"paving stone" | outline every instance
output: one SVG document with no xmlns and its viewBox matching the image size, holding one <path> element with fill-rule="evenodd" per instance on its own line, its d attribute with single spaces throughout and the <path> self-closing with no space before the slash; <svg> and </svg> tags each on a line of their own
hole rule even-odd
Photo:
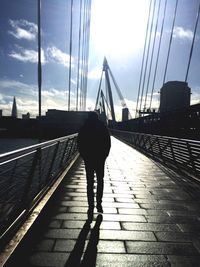
<svg viewBox="0 0 200 267">
<path fill-rule="evenodd" d="M 111 230 L 101 230 L 100 233 L 100 239 L 113 240 L 131 240 L 152 241 L 156 241 L 156 239 L 153 233 L 154 232 L 149 232 L 131 231 L 127 231 L 123 230 L 119 231 Z"/>
<path fill-rule="evenodd" d="M 175 216 L 166 216 L 160 215 L 162 216 L 157 216 L 145 215 L 145 219 L 146 218 L 148 222 L 161 223 L 197 223 L 198 221 L 198 219 L 196 217 L 192 218 L 191 217 Z"/>
<path fill-rule="evenodd" d="M 86 213 L 88 209 L 88 207 L 69 207 L 68 212 L 74 213 L 75 212 L 82 213 Z M 103 211 L 105 212 L 103 213 L 115 214 L 117 213 L 117 209 L 115 208 L 108 207 L 104 207 L 105 206 L 107 205 L 103 205 Z M 96 212 L 96 209 L 94 209 L 94 212 Z"/>
<path fill-rule="evenodd" d="M 44 239 L 40 241 L 36 246 L 34 250 L 41 251 L 51 251 L 53 248 L 55 241 L 54 239 Z"/>
<path fill-rule="evenodd" d="M 80 230 L 76 229 L 50 229 L 50 231 L 49 229 L 45 235 L 45 237 L 49 238 L 60 239 L 76 239 L 78 236 L 80 232 Z"/>
<path fill-rule="evenodd" d="M 109 202 L 104 202 L 103 205 L 105 207 L 114 208 L 112 207 L 118 208 L 116 207 L 136 208 L 140 208 L 138 204 L 136 203 L 125 203 L 113 202 L 107 203 Z M 88 207 L 88 203 L 86 202 L 70 201 L 63 201 L 62 200 L 61 205 L 68 207 Z"/>
<path fill-rule="evenodd" d="M 119 215 L 120 214 L 127 214 L 142 215 L 146 215 L 147 213 L 148 212 L 144 209 L 132 209 L 118 208 Z"/>
<path fill-rule="evenodd" d="M 115 221 L 108 222 L 110 221 L 103 221 L 100 226 L 100 229 L 104 229 L 117 230 L 121 230 L 121 227 L 119 222 L 113 222 Z"/>
<path fill-rule="evenodd" d="M 175 231 L 180 232 L 180 230 L 178 226 L 174 224 L 166 224 L 148 223 L 138 223 L 126 222 L 122 222 L 122 229 L 128 230 L 139 231 L 155 231 L 157 232 L 162 231 L 177 232 Z"/>
<path fill-rule="evenodd" d="M 167 210 L 159 210 L 147 209 L 146 212 L 147 215 L 158 216 L 169 216 L 167 215 L 171 216 L 170 215 Z"/>
<path fill-rule="evenodd" d="M 121 221 L 127 222 L 125 221 L 138 222 L 146 222 L 146 220 L 144 216 L 138 215 L 131 215 L 115 214 L 104 214 L 103 217 L 104 220 L 107 221 L 118 221 L 123 222 Z"/>
<path fill-rule="evenodd" d="M 177 225 L 180 229 L 182 232 L 189 232 L 196 233 L 194 232 L 200 233 L 200 224 L 198 223 L 195 224 L 195 223 L 191 224 L 177 224 Z"/>
<path fill-rule="evenodd" d="M 30 262 L 33 266 L 48 267 L 64 267 L 65 264 L 69 256 L 69 253 L 53 252 L 38 252 L 40 253 L 35 253 L 31 256 L 30 261 Z"/>
<path fill-rule="evenodd" d="M 200 265 L 200 256 L 184 256 L 171 255 L 167 256 L 169 263 L 170 261 L 170 266 L 175 267 L 199 267 Z"/>
<path fill-rule="evenodd" d="M 171 216 L 181 216 L 188 217 L 192 217 L 196 216 L 197 218 L 198 220 L 198 218 L 200 214 L 199 214 L 195 211 L 184 211 L 170 210 L 165 211 Z"/>
<path fill-rule="evenodd" d="M 50 228 L 60 228 L 62 223 L 62 220 L 52 220 L 49 225 Z"/>
<path fill-rule="evenodd" d="M 155 232 L 156 238 L 157 236 L 158 241 L 162 241 L 175 242 L 189 242 L 193 239 L 191 235 L 189 233 L 177 232 L 169 232 L 171 233 L 167 232 Z"/>
<path fill-rule="evenodd" d="M 164 267 L 171 267 L 164 256 L 156 255 L 141 255 L 121 254 L 111 254 L 107 253 L 109 254 L 98 254 L 97 257 L 97 261 L 96 266 L 101 267 L 107 267 L 111 265 L 115 267 Z"/>
<path fill-rule="evenodd" d="M 83 202 L 81 201 L 87 202 L 87 197 L 86 196 L 84 197 L 72 197 L 73 202 L 74 201 L 76 201 L 81 202 L 79 201 Z M 109 197 L 111 198 L 109 198 L 103 197 L 103 202 L 114 202 L 114 198 Z"/>
<path fill-rule="evenodd" d="M 87 218 L 87 215 L 83 213 L 82 214 L 74 213 L 60 213 L 56 214 L 53 218 L 53 219 L 66 220 L 84 220 L 84 222 Z"/>
<path fill-rule="evenodd" d="M 83 226 L 85 222 L 86 221 L 71 221 L 73 220 L 69 221 L 71 220 L 67 221 L 68 220 L 64 221 L 63 220 L 62 228 L 77 229 L 81 229 Z"/>
<path fill-rule="evenodd" d="M 139 242 L 131 241 L 127 241 L 125 242 L 128 253 L 141 254 L 166 255 L 166 254 L 170 255 L 198 255 L 198 252 L 191 243 L 174 243 L 154 242 Z"/>
<path fill-rule="evenodd" d="M 176 205 L 175 203 L 170 205 L 166 204 L 158 204 L 153 203 L 149 204 L 140 204 L 141 208 L 147 209 L 151 209 L 166 210 L 179 210 L 181 211 L 188 210 L 187 206 L 181 205 Z"/>
<path fill-rule="evenodd" d="M 130 203 L 136 203 L 134 199 L 132 198 L 115 198 L 116 203 L 117 202 Z"/>
<path fill-rule="evenodd" d="M 56 240 L 54 248 L 54 251 L 56 252 L 60 251 L 58 252 L 71 252 L 73 250 L 74 246 L 77 243 L 75 242 L 77 241 L 73 240 L 67 239 L 69 240 Z"/>
<path fill-rule="evenodd" d="M 139 204 L 144 204 L 155 203 L 155 204 L 159 203 L 159 200 L 158 199 L 154 199 L 140 198 L 142 199 L 138 198 L 133 200 L 135 201 L 135 202 Z"/>
<path fill-rule="evenodd" d="M 126 251 L 125 246 L 123 241 L 108 241 L 100 240 L 98 244 L 98 253 L 126 253 Z"/>
</svg>

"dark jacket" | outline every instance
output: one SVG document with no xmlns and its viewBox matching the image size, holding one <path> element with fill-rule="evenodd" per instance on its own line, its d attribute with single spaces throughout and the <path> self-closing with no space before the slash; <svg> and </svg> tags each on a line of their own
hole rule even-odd
<svg viewBox="0 0 200 267">
<path fill-rule="evenodd" d="M 104 159 L 108 156 L 110 149 L 111 145 L 110 136 L 109 132 L 106 126 L 98 119 L 87 119 L 85 123 L 81 128 L 78 135 L 78 149 L 80 153 L 80 154 L 84 160 L 100 159 Z"/>
</svg>

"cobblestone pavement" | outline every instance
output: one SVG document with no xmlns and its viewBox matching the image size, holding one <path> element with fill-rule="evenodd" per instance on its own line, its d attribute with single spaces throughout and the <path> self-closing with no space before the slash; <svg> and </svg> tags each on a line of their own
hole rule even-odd
<svg viewBox="0 0 200 267">
<path fill-rule="evenodd" d="M 192 196 L 187 188 L 166 173 L 148 158 L 132 148 L 112 137 L 112 148 L 106 163 L 103 205 L 104 212 L 102 216 L 97 214 L 95 209 L 94 219 L 91 225 L 86 222 L 87 216 L 87 202 L 84 164 L 80 159 L 77 165 L 66 176 L 46 210 L 48 214 L 44 227 L 38 232 L 37 243 L 29 247 L 29 253 L 26 252 L 28 259 L 25 266 L 44 266 L 57 267 L 69 266 L 73 267 L 84 266 L 90 267 L 99 266 L 127 267 L 176 266 L 200 266 L 200 214 L 199 205 L 200 201 Z"/>
</svg>

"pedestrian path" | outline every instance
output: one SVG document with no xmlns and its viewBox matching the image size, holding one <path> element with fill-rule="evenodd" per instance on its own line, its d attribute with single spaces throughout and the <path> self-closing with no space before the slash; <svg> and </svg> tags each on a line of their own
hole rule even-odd
<svg viewBox="0 0 200 267">
<path fill-rule="evenodd" d="M 87 221 L 87 209 L 86 186 L 84 165 L 81 158 L 66 176 L 54 195 L 44 213 L 40 217 L 30 236 L 22 247 L 18 254 L 12 261 L 9 266 L 19 266 L 62 267 L 67 266 L 76 267 L 80 266 L 89 267 L 137 267 L 188 266 L 200 266 L 200 199 L 192 195 L 189 189 L 180 180 L 180 176 L 178 180 L 165 172 L 149 158 L 127 145 L 112 137 L 112 144 L 111 151 L 106 163 L 103 203 L 104 215 L 98 215 L 95 209 L 94 220 L 90 225 Z"/>
</svg>

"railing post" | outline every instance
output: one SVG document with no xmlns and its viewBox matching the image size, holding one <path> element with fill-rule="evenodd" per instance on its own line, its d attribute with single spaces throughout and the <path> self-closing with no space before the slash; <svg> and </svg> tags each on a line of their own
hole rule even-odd
<svg viewBox="0 0 200 267">
<path fill-rule="evenodd" d="M 192 154 L 191 147 L 188 141 L 186 142 L 189 154 L 190 160 L 194 174 L 196 175 L 197 174 L 196 169 L 195 163 L 194 162 L 194 158 Z"/>
<path fill-rule="evenodd" d="M 48 181 L 52 171 L 54 163 L 57 153 L 59 146 L 60 142 L 59 140 L 55 148 L 53 156 L 51 162 L 50 167 L 48 173 L 46 177 L 46 183 Z"/>
<path fill-rule="evenodd" d="M 68 153 L 66 162 L 69 160 L 73 146 L 74 142 L 74 137 L 73 139 L 69 139 L 69 141 L 72 141 L 72 144 L 71 145 Z"/>
<path fill-rule="evenodd" d="M 66 142 L 62 155 L 60 163 L 60 166 L 64 165 L 63 164 L 64 157 L 66 152 L 67 146 L 68 148 L 69 138 Z"/>
<path fill-rule="evenodd" d="M 160 158 L 164 161 L 162 162 L 165 162 L 162 152 L 161 146 L 160 145 L 160 141 L 158 137 L 156 137 L 157 143 L 158 143 L 159 151 Z"/>
<path fill-rule="evenodd" d="M 73 154 L 74 154 L 76 149 L 75 149 L 77 144 L 76 137 L 73 138 L 72 149 L 70 151 L 70 157 L 72 153 Z"/>
<path fill-rule="evenodd" d="M 149 147 L 149 152 L 151 149 L 151 153 L 154 158 L 154 152 L 153 148 L 154 140 L 151 140 L 153 139 L 149 136 L 148 135 Z"/>
<path fill-rule="evenodd" d="M 27 199 L 27 197 L 29 193 L 33 179 L 34 173 L 38 162 L 41 158 L 41 149 L 39 146 L 36 151 L 34 156 L 30 170 L 29 176 L 28 177 L 27 182 L 25 186 L 24 193 L 21 199 L 21 204 L 25 206 Z"/>
<path fill-rule="evenodd" d="M 169 147 L 170 145 L 171 152 L 173 159 L 175 165 L 179 168 L 179 167 L 176 160 L 175 155 L 173 148 L 172 142 L 174 142 L 170 139 L 168 139 Z"/>
</svg>

